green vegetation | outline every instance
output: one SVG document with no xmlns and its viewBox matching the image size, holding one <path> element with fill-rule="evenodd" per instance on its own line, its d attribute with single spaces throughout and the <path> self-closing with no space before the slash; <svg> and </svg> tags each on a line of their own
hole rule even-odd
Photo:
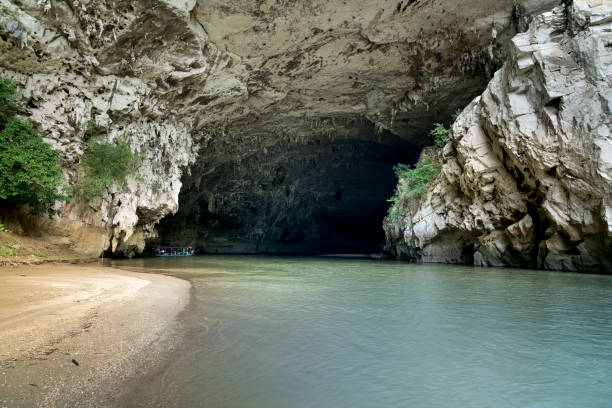
<svg viewBox="0 0 612 408">
<path fill-rule="evenodd" d="M 18 251 L 15 249 L 10 247 L 4 246 L 0 246 L 0 257 L 7 257 L 16 255 Z"/>
<path fill-rule="evenodd" d="M 434 145 L 439 148 L 443 148 L 448 141 L 450 134 L 451 130 L 450 128 L 446 128 L 443 124 L 439 123 L 434 123 L 434 128 L 430 131 L 430 135 L 434 137 Z M 461 110 L 457 110 L 452 116 L 454 122 L 462 112 Z"/>
<path fill-rule="evenodd" d="M 4 127 L 9 118 L 17 111 L 17 93 L 13 83 L 0 77 L 0 129 Z"/>
<path fill-rule="evenodd" d="M 56 201 L 68 201 L 70 193 L 68 186 L 62 184 L 62 172 L 59 163 L 59 152 L 52 149 L 34 129 L 30 122 L 24 122 L 14 115 L 18 111 L 17 100 L 17 92 L 13 83 L 0 77 L 0 204 L 7 204 L 16 208 L 28 205 L 37 213 L 46 211 L 53 216 L 53 206 Z M 105 127 L 88 120 L 83 138 L 87 146 L 82 161 L 84 175 L 78 186 L 86 204 L 102 196 L 110 187 L 124 183 L 127 176 L 135 171 L 139 161 L 137 156 L 133 154 L 127 142 L 112 143 L 107 140 Z"/>
<path fill-rule="evenodd" d="M 440 171 L 440 164 L 438 160 L 427 157 L 418 161 L 416 165 L 412 169 L 409 165 L 399 164 L 394 167 L 395 174 L 400 180 L 394 196 L 388 200 L 395 205 L 403 205 L 420 198 L 427 192 L 430 182 L 436 178 Z"/>
<path fill-rule="evenodd" d="M 38 257 L 45 258 L 47 258 L 49 255 L 45 253 L 39 252 L 38 251 L 35 255 Z"/>
<path fill-rule="evenodd" d="M 415 202 L 420 199 L 426 194 L 430 184 L 439 174 L 441 169 L 440 154 L 440 149 L 444 147 L 449 140 L 451 129 L 440 123 L 435 123 L 434 128 L 430 131 L 430 135 L 433 136 L 435 148 L 421 155 L 421 157 L 414 167 L 403 164 L 399 164 L 394 167 L 395 173 L 399 180 L 395 195 L 387 201 L 393 203 L 388 215 L 389 221 L 396 221 L 401 215 L 402 212 L 397 208 L 404 208 L 408 205 Z M 461 110 L 457 110 L 452 116 L 454 122 L 461 113 Z"/>
<path fill-rule="evenodd" d="M 96 199 L 102 197 L 111 186 L 124 184 L 127 176 L 135 172 L 139 163 L 139 157 L 132 152 L 127 142 L 121 141 L 117 143 L 113 143 L 106 140 L 101 126 L 88 122 L 88 129 L 86 133 L 89 133 L 88 142 L 86 150 L 82 160 L 82 164 L 85 170 L 85 175 L 79 184 L 79 188 L 86 203 L 90 203 Z"/>
<path fill-rule="evenodd" d="M 446 128 L 443 124 L 435 123 L 434 127 L 430 133 L 434 138 L 434 145 L 438 148 L 443 148 L 448 141 L 450 133 L 450 129 Z"/>
<path fill-rule="evenodd" d="M 86 131 L 82 139 L 87 143 L 95 139 L 102 137 L 106 135 L 105 128 L 102 126 L 90 120 L 86 122 Z"/>
<path fill-rule="evenodd" d="M 0 222 L 0 232 L 11 232 L 2 224 L 4 223 Z"/>
<path fill-rule="evenodd" d="M 13 84 L 9 81 L 0 78 L 0 203 L 16 208 L 20 208 L 27 204 L 36 213 L 47 212 L 51 217 L 54 213 L 53 206 L 56 201 L 69 201 L 69 193 L 59 192 L 69 190 L 62 180 L 62 170 L 58 164 L 59 158 L 59 152 L 53 149 L 33 128 L 32 123 L 23 121 L 13 115 L 17 112 L 17 93 Z"/>
<path fill-rule="evenodd" d="M 158 193 L 161 189 L 162 188 L 162 184 L 161 181 L 157 180 L 155 180 L 152 185 L 151 187 L 154 193 Z"/>
</svg>

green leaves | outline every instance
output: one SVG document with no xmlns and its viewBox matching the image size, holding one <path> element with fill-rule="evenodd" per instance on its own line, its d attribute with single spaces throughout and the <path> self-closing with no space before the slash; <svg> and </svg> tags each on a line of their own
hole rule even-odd
<svg viewBox="0 0 612 408">
<path fill-rule="evenodd" d="M 438 162 L 429 157 L 420 160 L 413 169 L 410 165 L 399 164 L 394 167 L 394 171 L 399 179 L 399 183 L 395 195 L 388 201 L 394 204 L 405 204 L 416 199 L 420 198 L 426 193 L 431 181 L 437 177 L 440 171 L 440 166 Z"/>
<path fill-rule="evenodd" d="M 447 129 L 443 124 L 439 123 L 435 123 L 434 128 L 430 131 L 430 135 L 434 137 L 434 145 L 439 148 L 442 148 L 448 141 L 450 133 L 450 129 Z"/>
<path fill-rule="evenodd" d="M 12 116 L 17 110 L 17 92 L 14 85 L 11 81 L 0 78 L 0 129 L 5 125 L 11 115 Z"/>
<path fill-rule="evenodd" d="M 17 92 L 12 82 L 0 78 L 0 202 L 18 208 L 28 204 L 35 212 L 47 212 L 52 216 L 54 212 L 52 208 L 56 201 L 68 201 L 71 191 L 62 181 L 62 170 L 58 164 L 59 152 L 53 150 L 33 128 L 31 124 L 22 121 L 13 115 L 17 112 Z M 109 188 L 116 184 L 123 184 L 127 176 L 136 170 L 139 158 L 133 154 L 127 143 L 123 142 L 116 144 L 107 141 L 105 129 L 92 121 L 88 121 L 84 137 L 87 148 L 82 160 L 85 171 L 85 175 L 78 186 L 83 195 L 84 201 L 88 203 L 106 193 Z"/>
<path fill-rule="evenodd" d="M 399 180 L 395 195 L 386 201 L 393 202 L 386 219 L 387 221 L 393 223 L 398 221 L 405 212 L 404 208 L 410 204 L 414 204 L 426 194 L 432 181 L 437 178 L 441 170 L 440 154 L 441 150 L 449 140 L 451 129 L 446 127 L 440 123 L 435 123 L 429 135 L 433 136 L 435 149 L 426 148 L 414 168 L 411 165 L 399 164 L 394 167 L 395 173 Z M 462 111 L 458 109 L 452 116 L 454 122 L 461 115 Z"/>
<path fill-rule="evenodd" d="M 96 136 L 90 139 L 88 146 L 83 158 L 82 163 L 85 169 L 85 175 L 80 184 L 80 189 L 86 203 L 90 203 L 94 200 L 104 195 L 110 187 L 116 184 L 119 185 L 124 183 L 128 175 L 133 174 L 137 169 L 139 162 L 138 156 L 133 153 L 126 142 L 121 142 L 115 144 L 106 140 L 101 140 L 99 136 L 105 136 L 98 130 L 102 127 L 98 127 Z M 88 130 L 91 128 L 88 124 Z"/>
<path fill-rule="evenodd" d="M 0 132 L 0 201 L 20 209 L 23 205 L 29 205 L 35 213 L 47 212 L 51 217 L 54 213 L 53 206 L 56 201 L 68 201 L 69 194 L 62 193 L 59 189 L 67 191 L 68 187 L 63 184 L 61 167 L 58 165 L 59 153 L 48 144 L 44 142 L 42 136 L 35 132 L 31 124 L 22 121 L 14 116 L 9 116 L 4 127 Z"/>
<path fill-rule="evenodd" d="M 443 148 L 449 140 L 451 130 L 450 128 L 446 128 L 443 124 L 439 123 L 434 123 L 434 128 L 430 131 L 430 135 L 434 137 L 434 145 L 439 148 Z M 459 108 L 452 116 L 453 122 L 461 115 L 462 112 Z"/>
</svg>

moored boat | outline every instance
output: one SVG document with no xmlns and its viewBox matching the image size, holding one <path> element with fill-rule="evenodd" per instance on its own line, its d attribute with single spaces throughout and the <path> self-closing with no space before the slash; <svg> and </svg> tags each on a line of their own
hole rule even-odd
<svg viewBox="0 0 612 408">
<path fill-rule="evenodd" d="M 193 256 L 194 252 L 193 248 L 188 246 L 189 247 L 160 247 L 156 249 L 155 257 L 178 257 Z"/>
</svg>

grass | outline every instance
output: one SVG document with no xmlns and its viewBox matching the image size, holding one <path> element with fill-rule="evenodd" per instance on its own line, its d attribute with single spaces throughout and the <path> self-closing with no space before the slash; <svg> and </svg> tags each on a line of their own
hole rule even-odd
<svg viewBox="0 0 612 408">
<path fill-rule="evenodd" d="M 0 257 L 8 257 L 12 256 L 17 255 L 18 250 L 10 247 L 4 246 L 0 246 Z"/>
<path fill-rule="evenodd" d="M 45 253 L 39 252 L 38 251 L 35 255 L 38 257 L 45 258 L 49 257 L 49 255 Z"/>
</svg>

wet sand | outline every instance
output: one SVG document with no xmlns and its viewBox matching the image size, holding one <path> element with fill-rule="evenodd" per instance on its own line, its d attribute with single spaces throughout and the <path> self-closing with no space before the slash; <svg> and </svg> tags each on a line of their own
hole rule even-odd
<svg viewBox="0 0 612 408">
<path fill-rule="evenodd" d="M 175 328 L 175 318 L 188 304 L 190 283 L 168 276 L 130 272 L 93 265 L 47 264 L 43 265 L 0 268 L 0 407 L 42 407 L 115 406 L 124 381 L 158 364 L 166 351 L 173 348 L 178 340 Z"/>
</svg>

